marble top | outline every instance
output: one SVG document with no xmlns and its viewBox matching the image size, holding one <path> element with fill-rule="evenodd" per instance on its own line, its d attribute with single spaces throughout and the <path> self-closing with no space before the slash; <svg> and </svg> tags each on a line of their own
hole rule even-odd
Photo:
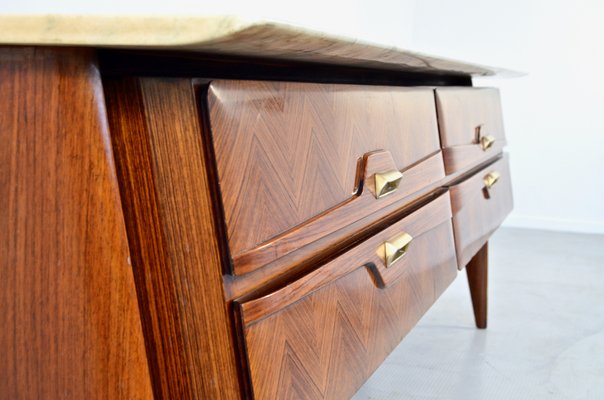
<svg viewBox="0 0 604 400">
<path fill-rule="evenodd" d="M 243 56 L 264 57 L 286 60 L 305 61 L 393 70 L 439 73 L 451 73 L 475 76 L 516 76 L 515 72 L 507 70 L 457 61 L 345 37 L 340 37 L 285 24 L 268 21 L 248 21 L 230 16 L 156 16 L 150 17 L 118 16 L 14 15 L 0 15 L 0 44 L 41 45 L 67 45 L 124 48 L 177 50 Z"/>
</svg>

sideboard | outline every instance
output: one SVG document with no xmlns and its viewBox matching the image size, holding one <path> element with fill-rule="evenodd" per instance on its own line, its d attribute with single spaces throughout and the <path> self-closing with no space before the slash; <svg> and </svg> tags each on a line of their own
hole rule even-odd
<svg viewBox="0 0 604 400">
<path fill-rule="evenodd" d="M 138 40 L 98 34 L 79 36 L 65 28 L 86 22 L 58 20 L 42 34 L 23 21 L 22 33 L 6 37 L 0 50 L 0 251 L 0 399 L 342 399 L 351 397 L 465 267 L 477 328 L 487 328 L 488 239 L 512 209 L 510 173 L 498 89 L 472 86 L 472 77 L 496 74 L 497 70 L 266 23 L 234 27 L 227 19 L 201 38 L 170 44 L 149 36 Z"/>
</svg>

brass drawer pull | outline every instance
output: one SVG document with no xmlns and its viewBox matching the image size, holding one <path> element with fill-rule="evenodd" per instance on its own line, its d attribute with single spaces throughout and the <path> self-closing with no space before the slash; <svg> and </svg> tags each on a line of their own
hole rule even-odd
<svg viewBox="0 0 604 400">
<path fill-rule="evenodd" d="M 485 186 L 483 190 L 484 192 L 485 198 L 489 199 L 490 197 L 490 190 L 498 181 L 500 177 L 500 173 L 493 171 L 484 176 L 483 181 Z"/>
<path fill-rule="evenodd" d="M 407 251 L 410 244 L 413 239 L 412 236 L 407 233 L 401 233 L 401 234 L 385 242 L 384 246 L 386 267 L 388 268 L 398 261 L 403 258 Z"/>
<path fill-rule="evenodd" d="M 485 151 L 489 149 L 493 145 L 495 141 L 495 137 L 487 135 L 485 136 L 481 136 L 480 139 L 480 144 L 483 151 Z"/>
<path fill-rule="evenodd" d="M 392 170 L 384 172 L 374 174 L 375 184 L 375 197 L 380 198 L 395 192 L 398 188 L 400 184 L 401 180 L 403 176 L 401 172 L 397 170 Z"/>
</svg>

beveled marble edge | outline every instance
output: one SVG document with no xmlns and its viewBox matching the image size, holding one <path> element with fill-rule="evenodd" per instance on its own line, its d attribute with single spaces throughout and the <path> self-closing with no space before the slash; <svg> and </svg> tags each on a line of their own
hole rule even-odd
<svg viewBox="0 0 604 400">
<path fill-rule="evenodd" d="M 285 24 L 268 21 L 247 21 L 231 16 L 132 16 L 0 15 L 0 44 L 39 45 L 63 45 L 153 49 L 167 49 L 292 60 L 407 71 L 450 73 L 478 76 L 517 76 L 522 75 L 513 71 L 461 62 L 400 49 L 327 34 Z"/>
</svg>

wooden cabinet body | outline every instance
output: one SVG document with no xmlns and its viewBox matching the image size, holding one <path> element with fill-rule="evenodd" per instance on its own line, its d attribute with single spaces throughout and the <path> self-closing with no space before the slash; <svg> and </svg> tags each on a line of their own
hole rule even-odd
<svg viewBox="0 0 604 400">
<path fill-rule="evenodd" d="M 349 398 L 355 392 L 454 279 L 456 275 L 456 263 L 448 192 L 425 206 L 290 285 L 259 298 L 239 304 L 254 396 L 258 399 L 330 398 Z M 381 251 L 384 243 L 401 232 L 409 233 L 413 238 L 412 244 L 399 262 L 387 268 Z"/>
<path fill-rule="evenodd" d="M 286 68 L 264 61 L 135 52 L 16 48 L 0 50 L 0 84 L 11 100 L 0 102 L 1 135 L 7 145 L 0 150 L 2 193 L 9 206 L 0 210 L 3 250 L 0 286 L 4 329 L 0 335 L 0 398 L 60 398 L 69 391 L 73 398 L 173 398 L 338 399 L 351 397 L 456 277 L 466 264 L 478 327 L 486 327 L 486 242 L 512 208 L 511 186 L 498 91 L 472 87 L 470 77 L 392 72 L 386 83 L 380 71 L 286 63 Z M 69 353 L 80 372 L 59 369 Z M 222 74 L 220 68 L 235 63 L 241 65 Z"/>
<path fill-rule="evenodd" d="M 438 158 L 435 163 L 442 168 L 433 89 L 417 88 L 254 81 L 216 81 L 209 84 L 207 102 L 209 123 L 216 156 L 216 165 L 234 274 L 240 275 L 263 266 L 362 217 L 371 215 L 386 202 L 400 199 L 400 192 L 377 203 L 374 198 L 357 206 L 357 198 L 362 195 L 366 160 L 364 156 L 377 151 L 387 151 L 392 160 L 390 168 L 406 172 L 414 165 L 427 161 L 422 167 L 422 185 L 428 186 L 444 177 L 443 171 L 431 171 L 427 164 Z M 404 194 L 409 195 L 421 188 L 420 184 L 411 184 L 405 176 Z"/>
</svg>

